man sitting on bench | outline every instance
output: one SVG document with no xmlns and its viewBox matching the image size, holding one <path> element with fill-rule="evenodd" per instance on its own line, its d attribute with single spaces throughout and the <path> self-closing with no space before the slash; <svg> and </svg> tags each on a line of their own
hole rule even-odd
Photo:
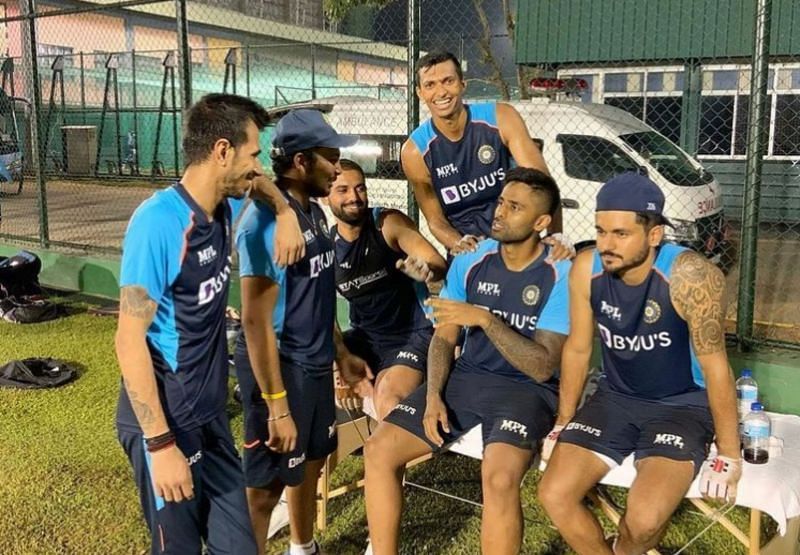
<svg viewBox="0 0 800 555">
<path fill-rule="evenodd" d="M 569 329 L 567 279 L 570 261 L 550 262 L 550 248 L 540 242 L 539 233 L 546 229 L 560 200 L 554 179 L 534 169 L 516 168 L 509 171 L 494 214 L 491 239 L 480 242 L 476 252 L 458 255 L 450 268 L 440 298 L 427 301 L 433 309 L 435 331 L 428 353 L 428 381 L 400 403 L 377 428 L 365 448 L 366 500 L 372 552 L 377 555 L 397 554 L 402 501 L 401 478 L 406 463 L 427 453 L 440 450 L 477 425 L 482 424 L 484 451 L 482 470 L 482 482 L 484 503 L 481 539 L 483 553 L 518 554 L 522 539 L 521 482 L 539 442 L 553 425 L 558 386 L 555 375 L 565 337 Z M 454 349 L 461 327 L 467 328 L 462 354 L 454 363 Z"/>
<path fill-rule="evenodd" d="M 574 261 L 569 280 L 571 330 L 564 349 L 557 425 L 548 437 L 541 457 L 545 459 L 555 437 L 559 440 L 538 489 L 543 506 L 569 545 L 580 554 L 638 555 L 656 546 L 670 519 L 705 460 L 709 444 L 715 435 L 720 455 L 704 465 L 699 488 L 705 496 L 734 500 L 741 469 L 734 383 L 726 355 L 723 325 L 724 276 L 701 255 L 677 245 L 661 244 L 667 222 L 662 214 L 665 198 L 658 186 L 645 176 L 627 172 L 605 183 L 597 196 L 596 218 L 597 248 L 581 252 Z M 611 546 L 606 543 L 600 525 L 583 503 L 584 496 L 615 466 L 631 453 L 635 453 L 637 475 L 629 491 L 626 512 L 619 525 L 619 536 Z M 577 411 L 593 347 L 595 322 L 600 336 L 604 375 L 595 394 Z"/>
</svg>

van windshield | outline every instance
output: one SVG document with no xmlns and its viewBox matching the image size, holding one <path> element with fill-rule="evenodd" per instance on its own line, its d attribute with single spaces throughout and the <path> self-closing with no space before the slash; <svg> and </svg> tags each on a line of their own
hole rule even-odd
<svg viewBox="0 0 800 555">
<path fill-rule="evenodd" d="M 640 155 L 664 177 L 672 183 L 679 186 L 696 186 L 710 183 L 714 177 L 707 171 L 692 164 L 688 157 L 675 146 L 672 142 L 655 132 L 650 131 L 621 135 L 620 138 Z"/>
</svg>

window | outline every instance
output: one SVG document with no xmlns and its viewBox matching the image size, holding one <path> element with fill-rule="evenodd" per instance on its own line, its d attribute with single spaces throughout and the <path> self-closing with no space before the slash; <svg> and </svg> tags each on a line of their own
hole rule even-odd
<svg viewBox="0 0 800 555">
<path fill-rule="evenodd" d="M 682 97 L 651 97 L 646 99 L 646 115 L 645 122 L 674 142 L 680 142 L 681 113 Z"/>
<path fill-rule="evenodd" d="M 628 73 L 618 73 L 616 74 L 606 74 L 604 84 L 606 92 L 627 92 L 628 88 Z"/>
<path fill-rule="evenodd" d="M 796 155 L 800 154 L 800 125 L 797 124 L 800 119 L 800 95 L 783 95 L 777 95 L 777 99 L 773 149 L 773 155 Z"/>
<path fill-rule="evenodd" d="M 400 136 L 384 135 L 367 136 L 362 134 L 356 144 L 350 147 L 343 148 L 341 153 L 342 157 L 351 159 L 363 167 L 366 176 L 384 179 L 405 179 L 400 162 L 400 150 L 406 137 Z"/>
<path fill-rule="evenodd" d="M 672 183 L 681 186 L 694 186 L 708 183 L 713 179 L 710 174 L 694 166 L 689 159 L 676 145 L 657 133 L 650 131 L 621 135 L 620 138 L 650 163 L 661 175 Z"/>
<path fill-rule="evenodd" d="M 575 135 L 558 135 L 557 142 L 561 143 L 565 166 L 565 170 L 568 176 L 578 179 L 600 182 L 605 182 L 615 175 L 629 171 L 638 171 L 638 165 L 620 148 L 609 141 L 598 137 Z"/>
<path fill-rule="evenodd" d="M 640 97 L 611 97 L 605 99 L 605 104 L 619 108 L 629 113 L 638 119 L 643 119 L 644 113 L 644 98 Z"/>
<path fill-rule="evenodd" d="M 735 96 L 706 96 L 702 98 L 699 137 L 699 144 L 698 153 L 710 155 L 730 155 L 733 142 Z"/>
</svg>

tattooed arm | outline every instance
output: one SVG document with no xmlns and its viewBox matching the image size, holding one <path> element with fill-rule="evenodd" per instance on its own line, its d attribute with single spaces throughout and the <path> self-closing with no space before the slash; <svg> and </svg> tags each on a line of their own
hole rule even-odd
<svg viewBox="0 0 800 555">
<path fill-rule="evenodd" d="M 158 393 L 152 361 L 146 342 L 146 333 L 155 315 L 157 306 L 149 297 L 144 287 L 126 286 L 120 290 L 120 312 L 115 342 L 117 355 L 124 383 L 131 405 L 145 437 L 152 437 L 168 432 L 168 427 Z"/>
<path fill-rule="evenodd" d="M 564 335 L 544 330 L 537 330 L 533 338 L 529 339 L 512 329 L 495 316 L 491 316 L 489 322 L 484 331 L 500 354 L 514 367 L 538 382 L 544 382 L 550 379 L 560 362 L 562 348 L 566 338 Z"/>
<path fill-rule="evenodd" d="M 146 342 L 146 333 L 156 312 L 157 305 L 148 295 L 145 289 L 137 286 L 124 286 L 120 292 L 120 312 L 115 344 L 124 382 L 134 412 L 142 430 L 144 439 L 164 434 L 169 430 L 159 397 L 152 361 Z M 151 469 L 152 479 L 156 494 L 168 502 L 179 502 L 193 497 L 193 482 L 188 463 L 183 453 L 176 443 L 171 446 L 151 453 L 152 465 Z"/>
<path fill-rule="evenodd" d="M 670 287 L 670 299 L 677 312 L 688 324 L 693 349 L 702 370 L 707 387 L 710 409 L 713 418 L 719 454 L 735 459 L 739 459 L 739 441 L 737 425 L 737 412 L 734 380 L 727 358 L 723 325 L 724 311 L 725 281 L 722 272 L 703 257 L 695 252 L 688 251 L 681 254 L 674 263 Z"/>
<path fill-rule="evenodd" d="M 455 346 L 461 326 L 451 325 L 440 325 L 436 329 L 428 350 L 428 364 L 426 408 L 423 418 L 423 424 L 426 435 L 431 442 L 440 447 L 445 443 L 439 431 L 439 427 L 449 434 L 449 425 L 446 407 L 442 399 L 442 392 L 453 362 Z"/>
</svg>

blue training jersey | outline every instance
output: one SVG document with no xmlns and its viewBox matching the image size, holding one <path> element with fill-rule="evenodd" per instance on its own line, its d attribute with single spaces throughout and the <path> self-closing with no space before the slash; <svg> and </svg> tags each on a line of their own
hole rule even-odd
<svg viewBox="0 0 800 555">
<path fill-rule="evenodd" d="M 688 325 L 673 308 L 670 296 L 670 277 L 674 260 L 687 249 L 673 244 L 664 244 L 659 247 L 653 267 L 645 282 L 634 286 L 626 285 L 615 273 L 604 271 L 598 252 L 594 251 L 590 299 L 601 341 L 603 369 L 605 376 L 604 386 L 616 392 L 640 398 L 683 404 L 707 406 L 707 397 L 700 367 L 691 345 Z"/>
<path fill-rule="evenodd" d="M 571 261 L 548 262 L 549 247 L 526 268 L 518 272 L 507 269 L 501 255 L 498 242 L 488 238 L 480 243 L 476 252 L 456 255 L 448 272 L 445 285 L 440 294 L 442 298 L 465 302 L 488 309 L 513 329 L 526 337 L 532 338 L 538 328 L 564 335 L 569 333 L 568 290 L 568 277 Z M 461 355 L 455 362 L 454 372 L 490 373 L 503 376 L 521 382 L 535 383 L 533 379 L 513 367 L 497 350 L 481 328 L 468 328 Z M 559 388 L 557 378 L 555 374 L 552 379 L 542 384 L 555 391 Z"/>
<path fill-rule="evenodd" d="M 463 135 L 459 141 L 451 141 L 437 130 L 431 118 L 427 120 L 411 133 L 411 137 L 422 155 L 431 177 L 433 188 L 448 221 L 460 233 L 489 237 L 496 201 L 501 192 L 506 171 L 513 165 L 511 153 L 502 141 L 497 123 L 495 103 L 466 104 L 467 120 Z"/>
<path fill-rule="evenodd" d="M 218 206 L 211 222 L 181 184 L 177 184 L 167 189 L 157 192 L 136 209 L 130 221 L 124 238 L 119 287 L 134 286 L 143 288 L 151 299 L 157 303 L 157 310 L 146 337 L 155 372 L 160 399 L 170 428 L 174 431 L 186 431 L 200 426 L 216 418 L 225 408 L 227 396 L 228 363 L 225 319 L 231 264 L 230 208 L 226 202 Z M 122 429 L 141 431 L 124 387 L 121 391 L 117 414 L 117 426 Z"/>
<path fill-rule="evenodd" d="M 377 206 L 368 212 L 358 238 L 352 242 L 348 242 L 338 234 L 338 226 L 332 228 L 336 258 L 336 281 L 339 292 L 349 302 L 351 327 L 360 329 L 375 341 L 395 335 L 407 335 L 415 331 L 430 328 L 431 324 L 426 317 L 422 300 L 428 295 L 426 286 L 415 281 L 396 268 L 396 261 L 404 258 L 403 253 L 393 250 L 386 242 L 378 224 L 384 209 Z"/>
<path fill-rule="evenodd" d="M 273 313 L 273 324 L 278 339 L 281 356 L 302 367 L 310 374 L 322 374 L 331 371 L 334 357 L 333 331 L 336 309 L 333 248 L 324 214 L 316 202 L 311 201 L 309 211 L 304 210 L 295 199 L 288 197 L 290 205 L 295 211 L 306 242 L 305 256 L 298 262 L 286 268 L 279 267 L 274 261 L 275 252 L 274 243 L 276 227 L 275 215 L 269 207 L 256 201 L 246 207 L 236 231 L 236 243 L 239 255 L 241 277 L 258 276 L 266 277 L 279 285 L 279 297 Z"/>
</svg>

